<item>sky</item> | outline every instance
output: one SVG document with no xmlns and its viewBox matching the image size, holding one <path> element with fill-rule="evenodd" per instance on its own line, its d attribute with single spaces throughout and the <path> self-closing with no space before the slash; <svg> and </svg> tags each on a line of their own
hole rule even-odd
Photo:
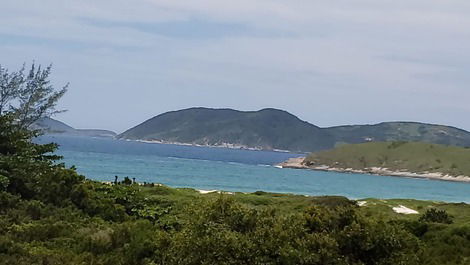
<svg viewBox="0 0 470 265">
<path fill-rule="evenodd" d="M 368 124 L 386 121 L 415 121 L 450 125 L 470 130 L 470 1 L 466 0 L 290 0 L 242 0 L 234 1 L 212 0 L 102 0 L 98 1 L 84 0 L 2 0 L 0 11 L 0 64 L 12 71 L 19 69 L 23 63 L 53 64 L 52 81 L 57 88 L 70 82 L 69 90 L 58 106 L 69 111 L 54 117 L 76 128 L 101 128 L 121 132 L 161 113 L 195 106 L 256 110 L 269 107 L 287 110 L 302 119 L 322 127 L 349 124 Z"/>
</svg>

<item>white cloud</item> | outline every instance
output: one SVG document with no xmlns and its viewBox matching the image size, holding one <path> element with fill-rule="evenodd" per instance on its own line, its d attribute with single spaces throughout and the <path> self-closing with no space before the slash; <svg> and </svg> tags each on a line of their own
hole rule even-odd
<svg viewBox="0 0 470 265">
<path fill-rule="evenodd" d="M 450 124 L 470 129 L 465 113 L 469 109 L 466 100 L 470 95 L 467 73 L 470 68 L 470 2 L 462 0 L 419 0 L 411 1 L 399 0 L 317 1 L 295 0 L 291 1 L 261 0 L 220 1 L 210 0 L 71 1 L 47 0 L 42 1 L 4 0 L 2 4 L 0 30 L 0 63 L 14 68 L 33 59 L 43 63 L 54 62 L 58 82 L 71 81 L 71 90 L 62 105 L 70 110 L 63 118 L 78 126 L 107 127 L 121 131 L 159 112 L 196 105 L 253 109 L 270 106 L 285 108 L 314 123 L 328 125 L 404 119 Z M 201 38 L 180 38 L 155 29 L 163 25 L 184 35 L 195 29 L 201 33 Z M 206 32 L 237 27 L 240 30 L 223 34 L 202 34 Z"/>
</svg>

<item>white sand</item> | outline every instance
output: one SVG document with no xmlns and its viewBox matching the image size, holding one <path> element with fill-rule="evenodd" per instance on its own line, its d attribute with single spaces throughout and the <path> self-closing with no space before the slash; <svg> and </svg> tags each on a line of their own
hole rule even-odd
<svg viewBox="0 0 470 265">
<path fill-rule="evenodd" d="M 365 201 L 357 201 L 357 204 L 361 207 L 366 205 L 368 203 Z"/>
<path fill-rule="evenodd" d="M 202 194 L 206 194 L 215 192 L 219 192 L 216 190 L 198 190 L 198 192 Z"/>
<path fill-rule="evenodd" d="M 397 206 L 399 207 L 395 207 L 391 208 L 397 213 L 402 214 L 419 214 L 419 212 L 412 209 L 406 207 L 402 205 Z"/>
<path fill-rule="evenodd" d="M 204 194 L 213 193 L 215 192 L 221 194 L 225 194 L 232 195 L 235 193 L 231 192 L 224 192 L 217 190 L 197 190 L 199 193 Z"/>
</svg>

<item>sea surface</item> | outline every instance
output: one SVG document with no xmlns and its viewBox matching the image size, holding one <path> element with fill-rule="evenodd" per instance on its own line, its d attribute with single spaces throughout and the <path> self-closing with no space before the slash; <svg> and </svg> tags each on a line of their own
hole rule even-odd
<svg viewBox="0 0 470 265">
<path fill-rule="evenodd" d="M 79 172 L 91 179 L 102 181 L 113 181 L 116 174 L 121 180 L 126 176 L 134 178 L 139 182 L 149 182 L 160 183 L 173 187 L 187 187 L 206 190 L 219 190 L 237 192 L 252 192 L 260 190 L 270 192 L 310 195 L 341 195 L 352 199 L 371 198 L 406 198 L 454 202 L 470 202 L 470 183 L 463 183 L 423 179 L 328 172 L 305 170 L 276 168 L 274 165 L 289 158 L 303 156 L 300 154 L 244 150 L 210 147 L 201 147 L 148 143 L 100 138 L 56 135 L 48 135 L 36 139 L 41 143 L 55 142 L 61 145 L 57 153 L 64 157 L 63 162 L 68 166 L 75 166 Z"/>
</svg>

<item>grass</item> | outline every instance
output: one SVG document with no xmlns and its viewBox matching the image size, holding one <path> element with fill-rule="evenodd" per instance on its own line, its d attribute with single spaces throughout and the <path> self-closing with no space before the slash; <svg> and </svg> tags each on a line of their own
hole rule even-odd
<svg viewBox="0 0 470 265">
<path fill-rule="evenodd" d="M 360 207 L 360 211 L 367 216 L 372 216 L 379 217 L 385 220 L 418 220 L 419 218 L 427 209 L 434 208 L 441 210 L 445 210 L 449 215 L 453 216 L 455 225 L 470 224 L 470 205 L 463 203 L 452 203 L 427 201 L 408 199 L 393 199 L 387 200 L 368 198 L 369 199 L 359 200 L 367 202 L 364 206 Z M 395 213 L 392 208 L 398 206 L 401 205 L 419 212 L 419 214 L 410 214 L 408 215 Z"/>
<path fill-rule="evenodd" d="M 325 165 L 342 168 L 364 169 L 374 167 L 381 167 L 399 171 L 409 171 L 417 173 L 421 173 L 436 172 L 448 174 L 452 176 L 460 176 L 458 175 L 470 176 L 470 149 L 466 148 L 433 144 L 412 142 L 378 142 L 374 143 L 370 143 L 347 145 L 340 146 L 332 150 L 313 153 L 307 157 L 306 163 L 312 165 Z"/>
</svg>

